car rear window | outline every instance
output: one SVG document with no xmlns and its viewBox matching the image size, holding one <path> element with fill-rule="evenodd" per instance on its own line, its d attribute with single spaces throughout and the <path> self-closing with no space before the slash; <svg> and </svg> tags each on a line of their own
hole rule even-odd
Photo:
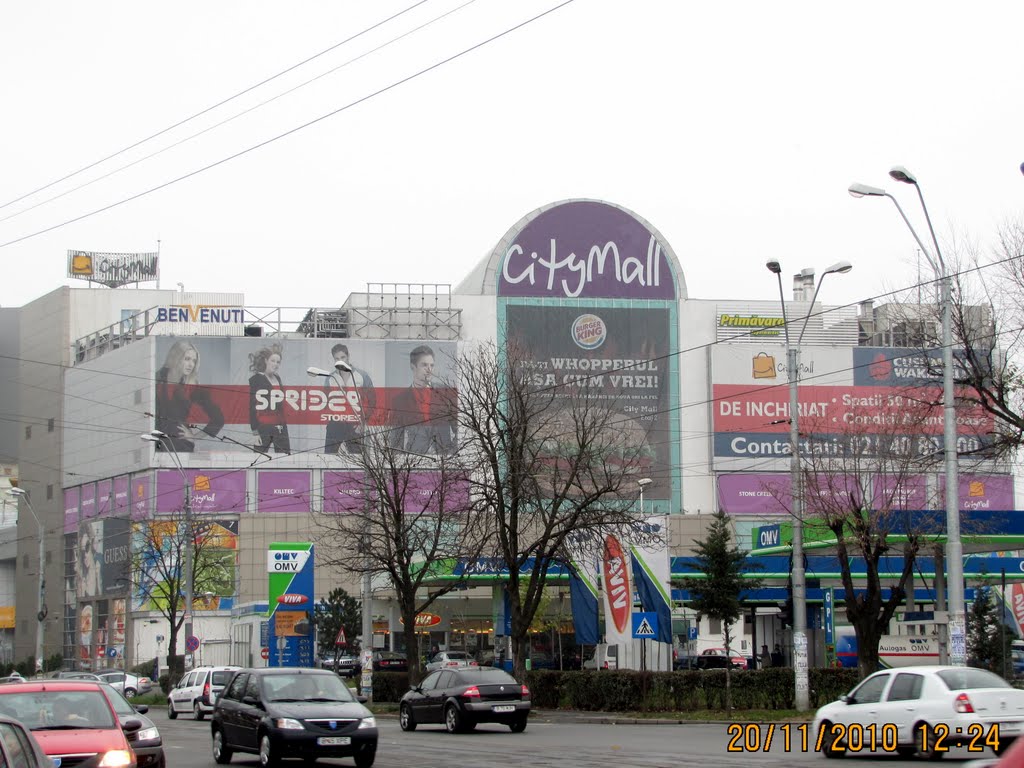
<svg viewBox="0 0 1024 768">
<path fill-rule="evenodd" d="M 451 660 L 467 660 L 470 658 L 468 654 L 464 652 L 447 652 L 447 657 Z"/>
<path fill-rule="evenodd" d="M 950 690 L 964 690 L 984 688 L 1013 688 L 1010 684 L 1000 677 L 989 671 L 980 669 L 964 667 L 942 670 L 936 674 Z"/>
<path fill-rule="evenodd" d="M 234 670 L 229 671 L 225 670 L 221 671 L 213 671 L 211 685 L 225 686 L 234 673 Z"/>
<path fill-rule="evenodd" d="M 500 669 L 482 667 L 473 670 L 461 671 L 455 673 L 459 679 L 469 682 L 484 684 L 518 684 L 516 680 L 512 676 Z"/>
</svg>

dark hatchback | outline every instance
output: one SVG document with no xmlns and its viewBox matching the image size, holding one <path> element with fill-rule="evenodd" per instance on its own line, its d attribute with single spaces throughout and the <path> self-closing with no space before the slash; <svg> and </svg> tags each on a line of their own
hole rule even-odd
<svg viewBox="0 0 1024 768">
<path fill-rule="evenodd" d="M 257 753 L 262 766 L 273 766 L 284 758 L 297 758 L 310 762 L 318 758 L 353 757 L 358 768 L 370 768 L 374 762 L 378 740 L 378 730 L 373 715 L 352 693 L 336 674 L 329 670 L 297 668 L 261 668 L 238 670 L 217 700 L 211 719 L 213 757 L 217 763 L 227 764 L 235 752 Z"/>
<path fill-rule="evenodd" d="M 400 725 L 403 731 L 412 731 L 420 724 L 443 724 L 449 733 L 472 730 L 479 723 L 497 723 L 507 725 L 515 734 L 525 730 L 532 703 L 529 689 L 503 670 L 485 667 L 467 667 L 458 669 L 435 671 L 426 676 L 421 683 L 404 694 L 400 703 Z"/>
</svg>

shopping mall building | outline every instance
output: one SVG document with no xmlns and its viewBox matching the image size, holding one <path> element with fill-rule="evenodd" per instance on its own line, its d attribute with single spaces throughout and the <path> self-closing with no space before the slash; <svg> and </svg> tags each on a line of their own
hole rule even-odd
<svg viewBox="0 0 1024 768">
<path fill-rule="evenodd" d="M 261 664 L 268 605 L 267 550 L 272 543 L 313 541 L 318 514 L 343 513 L 355 472 L 328 382 L 310 378 L 309 367 L 332 370 L 341 344 L 362 388 L 371 393 L 370 424 L 388 425 L 392 408 L 413 384 L 415 360 L 429 347 L 435 381 L 446 381 L 462 342 L 523 340 L 545 382 L 606 391 L 619 406 L 623 423 L 646 440 L 648 483 L 641 494 L 644 514 L 668 516 L 673 575 L 717 508 L 732 514 L 740 544 L 749 547 L 753 529 L 788 517 L 790 455 L 787 361 L 781 302 L 690 298 L 677 254 L 651 223 L 612 202 L 572 200 L 541 207 L 513 225 L 482 262 L 465 261 L 467 276 L 453 285 L 372 284 L 335 307 L 291 309 L 247 307 L 243 294 L 117 287 L 60 288 L 9 314 L 0 314 L 4 370 L 0 393 L 20 417 L 0 430 L 0 452 L 16 471 L 45 530 L 46 616 L 37 618 L 39 562 L 33 518 L 22 514 L 7 538 L 17 542 L 17 591 L 0 591 L 16 621 L 14 659 L 32 657 L 41 627 L 47 657 L 61 652 L 68 667 L 128 666 L 166 652 L 167 621 L 136 588 L 141 574 L 132 573 L 133 523 L 181 512 L 186 481 L 192 488 L 192 511 L 213 524 L 220 574 L 197 598 L 194 634 L 201 640 L 193 663 Z M 904 308 L 813 304 L 815 274 L 807 270 L 795 276 L 785 311 L 802 325 L 799 402 L 805 453 L 834 457 L 891 436 L 897 397 L 933 373 L 913 344 Z M 431 644 L 480 652 L 495 646 L 494 586 L 485 584 L 439 598 L 423 623 Z M 961 468 L 961 505 L 964 510 L 1015 510 L 1013 479 L 1002 465 L 974 462 Z M 738 632 L 744 647 L 786 641 L 776 616 L 784 578 Z M 382 579 L 372 581 L 374 646 L 395 648 L 402 638 L 397 609 Z M 935 508 L 936 469 L 904 479 L 899 502 L 908 509 Z M 571 632 L 566 584 L 556 578 L 547 609 L 556 626 Z M 339 585 L 358 596 L 357 578 L 321 567 L 315 576 L 318 599 Z M 941 447 L 942 423 L 923 421 L 909 439 L 920 454 Z M 992 425 L 982 417 L 960 426 L 961 444 L 975 447 Z M 706 619 L 696 632 L 698 647 L 721 645 Z M 139 439 L 155 429 L 172 438 L 159 445 Z M 776 294 L 775 276 L 765 271 L 765 294 Z"/>
</svg>

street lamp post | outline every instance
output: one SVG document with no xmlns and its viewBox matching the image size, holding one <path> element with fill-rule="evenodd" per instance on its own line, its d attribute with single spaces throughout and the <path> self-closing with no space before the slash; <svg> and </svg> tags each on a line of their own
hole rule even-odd
<svg viewBox="0 0 1024 768">
<path fill-rule="evenodd" d="M 362 661 L 361 687 L 364 695 L 372 702 L 372 637 L 373 633 L 372 616 L 372 592 L 371 575 L 367 569 L 361 576 L 361 596 L 362 606 L 361 621 L 362 643 L 361 651 Z M 307 374 L 313 377 L 331 378 L 335 373 L 313 366 L 307 368 Z M 333 365 L 337 372 L 351 374 L 355 371 L 353 367 L 344 360 L 336 360 Z M 360 419 L 363 411 L 360 409 Z"/>
<path fill-rule="evenodd" d="M 786 347 L 789 390 L 790 460 L 792 507 L 792 566 L 791 570 L 793 605 L 793 655 L 795 678 L 796 708 L 803 711 L 809 708 L 808 656 L 807 649 L 807 611 L 805 574 L 803 550 L 803 527 L 804 505 L 800 461 L 798 395 L 799 373 L 799 349 L 815 302 L 826 275 L 834 273 L 844 274 L 852 270 L 852 265 L 845 261 L 838 262 L 825 270 L 816 288 L 795 345 L 791 343 L 785 298 L 782 283 L 780 262 L 773 260 L 766 263 L 768 270 L 776 275 L 779 287 Z"/>
<path fill-rule="evenodd" d="M 964 594 L 963 553 L 960 527 L 955 398 L 953 376 L 951 277 L 941 253 L 920 187 L 915 177 L 901 165 L 890 169 L 890 175 L 894 180 L 913 185 L 917 191 L 935 250 L 935 257 L 924 244 L 896 199 L 890 194 L 879 188 L 857 183 L 851 185 L 848 190 L 853 197 L 886 197 L 892 201 L 930 265 L 941 281 L 941 342 L 942 346 L 945 482 L 946 549 L 948 622 L 948 634 L 952 652 L 948 659 L 953 665 L 962 666 L 966 664 L 966 614 Z M 947 650 L 944 643 L 940 643 L 940 663 L 946 663 Z"/>
<path fill-rule="evenodd" d="M 45 621 L 47 613 L 45 602 L 45 556 L 44 529 L 33 507 L 29 493 L 21 488 L 10 488 L 10 494 L 25 502 L 36 524 L 39 550 L 38 551 L 38 569 L 37 630 L 35 648 L 35 665 L 37 673 L 42 673 L 44 669 L 44 643 Z"/>
<path fill-rule="evenodd" d="M 185 597 L 184 629 L 186 648 L 189 640 L 193 635 L 193 628 L 192 624 L 193 616 L 194 583 L 193 562 L 194 536 L 192 520 L 192 483 L 185 470 L 172 442 L 165 433 L 159 430 L 154 430 L 140 437 L 144 441 L 164 445 L 172 457 L 173 461 L 183 480 L 184 492 L 184 501 L 183 510 L 186 539 L 185 544 L 185 563 L 184 567 Z"/>
</svg>

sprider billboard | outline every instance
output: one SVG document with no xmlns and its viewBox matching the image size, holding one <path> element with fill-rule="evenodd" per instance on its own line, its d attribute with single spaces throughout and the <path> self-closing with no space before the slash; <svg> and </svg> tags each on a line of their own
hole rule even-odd
<svg viewBox="0 0 1024 768">
<path fill-rule="evenodd" d="M 155 427 L 168 436 L 156 449 L 192 453 L 254 450 L 270 456 L 306 452 L 336 454 L 355 453 L 361 450 L 360 436 L 369 429 L 385 431 L 394 447 L 419 453 L 450 453 L 456 450 L 455 420 L 450 408 L 456 394 L 448 386 L 456 346 L 454 342 L 411 340 L 266 339 L 237 337 L 156 338 Z M 337 370 L 336 360 L 350 365 L 351 371 Z M 324 371 L 324 375 L 309 375 L 310 367 Z"/>
</svg>

